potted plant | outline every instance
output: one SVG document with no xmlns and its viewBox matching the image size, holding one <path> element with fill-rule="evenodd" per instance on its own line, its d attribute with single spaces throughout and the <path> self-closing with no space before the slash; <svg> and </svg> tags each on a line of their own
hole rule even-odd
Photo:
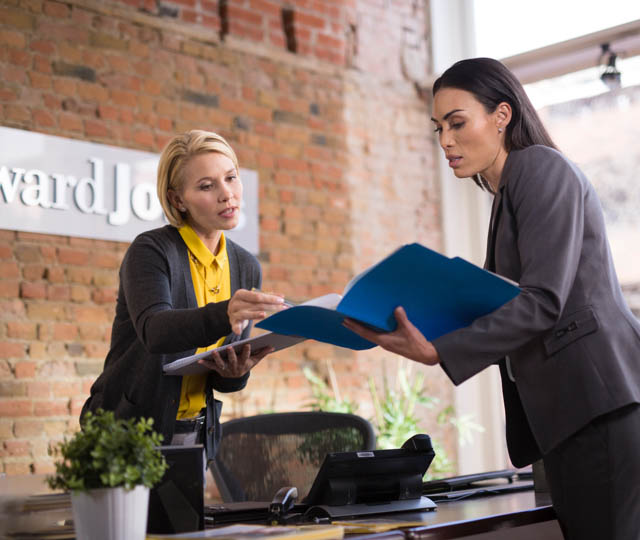
<svg viewBox="0 0 640 540">
<path fill-rule="evenodd" d="M 61 458 L 55 463 L 56 473 L 46 479 L 51 489 L 63 489 L 71 492 L 72 509 L 76 538 L 80 540 L 144 540 L 146 533 L 149 493 L 149 489 L 161 480 L 167 467 L 164 457 L 157 448 L 163 437 L 152 429 L 153 419 L 116 419 L 113 412 L 100 410 L 94 414 L 90 412 L 83 417 L 82 429 L 50 450 L 51 455 Z"/>
</svg>

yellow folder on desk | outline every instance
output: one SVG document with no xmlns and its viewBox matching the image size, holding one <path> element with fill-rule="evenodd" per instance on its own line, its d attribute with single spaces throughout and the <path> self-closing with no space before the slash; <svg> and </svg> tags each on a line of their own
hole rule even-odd
<svg viewBox="0 0 640 540">
<path fill-rule="evenodd" d="M 299 526 L 281 525 L 267 525 L 237 524 L 195 532 L 163 535 L 147 535 L 147 540 L 163 540 L 209 538 L 220 540 L 249 540 L 253 539 L 274 540 L 341 540 L 344 535 L 344 528 L 336 525 L 303 525 Z"/>
</svg>

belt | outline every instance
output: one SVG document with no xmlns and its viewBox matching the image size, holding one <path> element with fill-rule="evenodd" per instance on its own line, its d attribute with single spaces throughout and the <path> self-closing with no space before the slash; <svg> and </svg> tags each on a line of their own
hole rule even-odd
<svg viewBox="0 0 640 540">
<path fill-rule="evenodd" d="M 206 417 L 204 415 L 189 419 L 184 419 L 176 420 L 175 426 L 174 433 L 190 433 L 200 431 L 204 426 Z"/>
</svg>

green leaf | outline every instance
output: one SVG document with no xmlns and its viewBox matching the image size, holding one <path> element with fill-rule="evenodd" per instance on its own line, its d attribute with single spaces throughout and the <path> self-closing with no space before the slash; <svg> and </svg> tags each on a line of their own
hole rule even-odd
<svg viewBox="0 0 640 540">
<path fill-rule="evenodd" d="M 56 473 L 46 478 L 52 489 L 79 490 L 122 486 L 129 489 L 141 484 L 152 488 L 162 477 L 167 468 L 166 460 L 157 448 L 161 443 L 163 437 L 152 429 L 154 419 L 116 419 L 112 411 L 98 410 L 95 414 L 87 413 L 84 418 L 82 428 L 70 439 L 66 438 L 55 447 L 50 447 L 50 454 L 60 459 L 55 463 Z"/>
</svg>

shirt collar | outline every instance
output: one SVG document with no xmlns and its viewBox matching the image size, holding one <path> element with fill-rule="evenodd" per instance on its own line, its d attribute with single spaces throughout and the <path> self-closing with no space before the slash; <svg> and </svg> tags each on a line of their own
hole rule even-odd
<svg viewBox="0 0 640 540">
<path fill-rule="evenodd" d="M 193 229 L 187 223 L 179 228 L 179 232 L 191 254 L 204 266 L 208 267 L 215 263 L 223 269 L 227 259 L 226 246 L 226 239 L 224 233 L 221 233 L 218 254 L 214 255 L 202 241 Z"/>
</svg>

